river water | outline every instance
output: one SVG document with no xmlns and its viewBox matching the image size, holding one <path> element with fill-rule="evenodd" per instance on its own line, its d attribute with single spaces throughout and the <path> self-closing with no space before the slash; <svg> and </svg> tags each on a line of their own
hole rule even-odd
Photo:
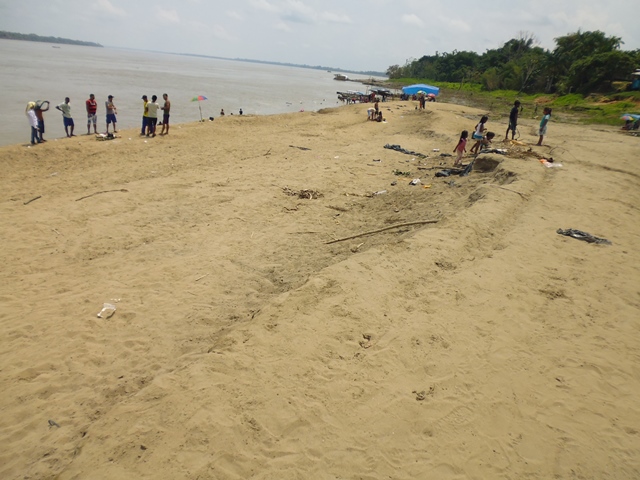
<svg viewBox="0 0 640 480">
<path fill-rule="evenodd" d="M 122 49 L 89 47 L 8 40 L 0 40 L 0 90 L 3 101 L 3 113 L 0 117 L 0 146 L 28 142 L 30 129 L 25 112 L 27 101 L 49 100 L 52 108 L 45 114 L 46 140 L 65 136 L 61 113 L 54 108 L 70 96 L 76 134 L 86 133 L 86 117 L 85 102 L 93 92 L 98 102 L 98 132 L 105 132 L 105 103 L 108 95 L 113 95 L 118 114 L 118 128 L 140 127 L 142 113 L 142 95 L 157 95 L 161 105 L 163 93 L 167 93 L 172 103 L 171 116 L 172 124 L 196 121 L 200 119 L 198 103 L 190 101 L 194 96 L 203 95 L 209 99 L 199 103 L 204 117 L 218 117 L 221 109 L 227 114 L 238 114 L 241 107 L 245 114 L 276 114 L 303 110 L 312 111 L 339 105 L 335 91 L 348 89 L 365 90 L 366 86 L 356 83 L 335 81 L 331 72 L 319 70 Z"/>
</svg>

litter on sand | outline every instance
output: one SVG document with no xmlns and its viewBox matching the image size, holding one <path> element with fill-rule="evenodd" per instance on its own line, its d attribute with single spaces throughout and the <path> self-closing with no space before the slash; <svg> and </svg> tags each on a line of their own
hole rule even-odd
<svg viewBox="0 0 640 480">
<path fill-rule="evenodd" d="M 557 233 L 561 235 L 567 236 L 584 241 L 588 243 L 603 244 L 610 245 L 613 243 L 607 239 L 603 238 L 597 237 L 586 232 L 570 228 L 565 230 L 561 229 L 557 229 Z"/>
<path fill-rule="evenodd" d="M 385 144 L 384 148 L 393 150 L 410 155 L 413 155 L 420 158 L 425 158 L 428 156 L 426 155 L 421 153 L 408 150 L 407 150 L 403 148 L 399 145 L 395 145 Z"/>
<path fill-rule="evenodd" d="M 108 303 L 103 303 L 103 307 L 99 313 L 97 315 L 98 318 L 108 319 L 109 318 L 114 314 L 116 310 L 116 306 L 112 304 Z"/>
<path fill-rule="evenodd" d="M 549 168 L 558 167 L 562 167 L 562 164 L 560 163 L 553 162 L 552 158 L 551 161 L 546 159 L 539 159 L 540 163 L 544 165 L 545 167 Z"/>
</svg>

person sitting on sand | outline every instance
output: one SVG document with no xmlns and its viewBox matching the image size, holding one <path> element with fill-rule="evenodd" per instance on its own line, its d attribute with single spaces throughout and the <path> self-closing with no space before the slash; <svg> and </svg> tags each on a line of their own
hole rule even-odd
<svg viewBox="0 0 640 480">
<path fill-rule="evenodd" d="M 454 166 L 460 166 L 462 157 L 464 152 L 466 152 L 466 148 L 468 135 L 468 130 L 463 130 L 460 137 L 459 141 L 457 145 L 452 152 L 457 153 L 457 157 L 454 163 Z"/>
<path fill-rule="evenodd" d="M 480 146 L 477 150 L 476 153 L 478 153 L 483 149 L 490 146 L 493 138 L 495 137 L 495 133 L 493 132 L 487 132 L 483 139 L 480 142 Z"/>
<path fill-rule="evenodd" d="M 378 111 L 378 113 L 375 121 L 380 122 L 386 121 L 385 120 L 381 111 Z"/>
<path fill-rule="evenodd" d="M 225 114 L 224 109 L 221 109 L 220 114 L 220 116 L 224 116 Z"/>
</svg>

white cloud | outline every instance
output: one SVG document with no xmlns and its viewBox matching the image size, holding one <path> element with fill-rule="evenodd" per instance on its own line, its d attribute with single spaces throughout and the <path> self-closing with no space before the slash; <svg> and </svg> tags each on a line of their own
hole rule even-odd
<svg viewBox="0 0 640 480">
<path fill-rule="evenodd" d="M 424 23 L 422 19 L 421 19 L 416 15 L 412 13 L 413 14 L 404 14 L 402 17 L 402 21 L 407 24 L 412 25 L 419 27 L 423 27 Z"/>
<path fill-rule="evenodd" d="M 260 10 L 271 12 L 277 12 L 279 9 L 275 6 L 270 3 L 266 0 L 250 0 L 250 4 L 256 8 Z"/>
<path fill-rule="evenodd" d="M 332 23 L 337 23 L 352 24 L 353 22 L 349 16 L 345 14 L 338 14 L 330 12 L 323 12 L 320 17 L 324 21 Z"/>
<path fill-rule="evenodd" d="M 106 13 L 117 16 L 127 16 L 126 12 L 124 10 L 113 5 L 110 0 L 97 0 L 94 6 L 94 9 L 102 13 Z"/>
<path fill-rule="evenodd" d="M 277 30 L 283 31 L 286 32 L 292 32 L 292 29 L 284 22 L 279 22 L 273 27 Z"/>
<path fill-rule="evenodd" d="M 239 13 L 235 11 L 227 11 L 227 16 L 236 20 L 240 20 L 240 21 L 244 20 L 243 16 Z"/>
<path fill-rule="evenodd" d="M 230 41 L 234 40 L 234 37 L 227 32 L 225 28 L 220 25 L 213 25 L 212 30 L 213 36 L 221 40 L 226 40 Z"/>
<path fill-rule="evenodd" d="M 448 28 L 447 29 L 453 30 L 455 32 L 470 32 L 471 28 L 469 24 L 464 21 L 457 18 L 450 18 L 439 16 L 437 21 Z M 493 48 L 497 48 L 501 45 L 497 45 Z"/>
<path fill-rule="evenodd" d="M 162 10 L 162 9 L 157 12 L 156 16 L 158 20 L 164 23 L 180 23 L 180 18 L 176 10 Z"/>
</svg>

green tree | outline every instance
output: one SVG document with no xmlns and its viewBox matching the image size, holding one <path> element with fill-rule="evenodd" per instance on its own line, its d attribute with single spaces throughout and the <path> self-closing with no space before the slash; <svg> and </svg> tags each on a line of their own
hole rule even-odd
<svg viewBox="0 0 640 480">
<path fill-rule="evenodd" d="M 632 58 L 627 52 L 617 51 L 609 51 L 611 52 L 599 53 L 574 62 L 571 67 L 567 76 L 567 85 L 576 92 L 586 94 L 595 91 L 606 91 L 612 88 L 611 82 L 615 80 L 623 80 L 627 79 L 634 66 Z"/>
</svg>

